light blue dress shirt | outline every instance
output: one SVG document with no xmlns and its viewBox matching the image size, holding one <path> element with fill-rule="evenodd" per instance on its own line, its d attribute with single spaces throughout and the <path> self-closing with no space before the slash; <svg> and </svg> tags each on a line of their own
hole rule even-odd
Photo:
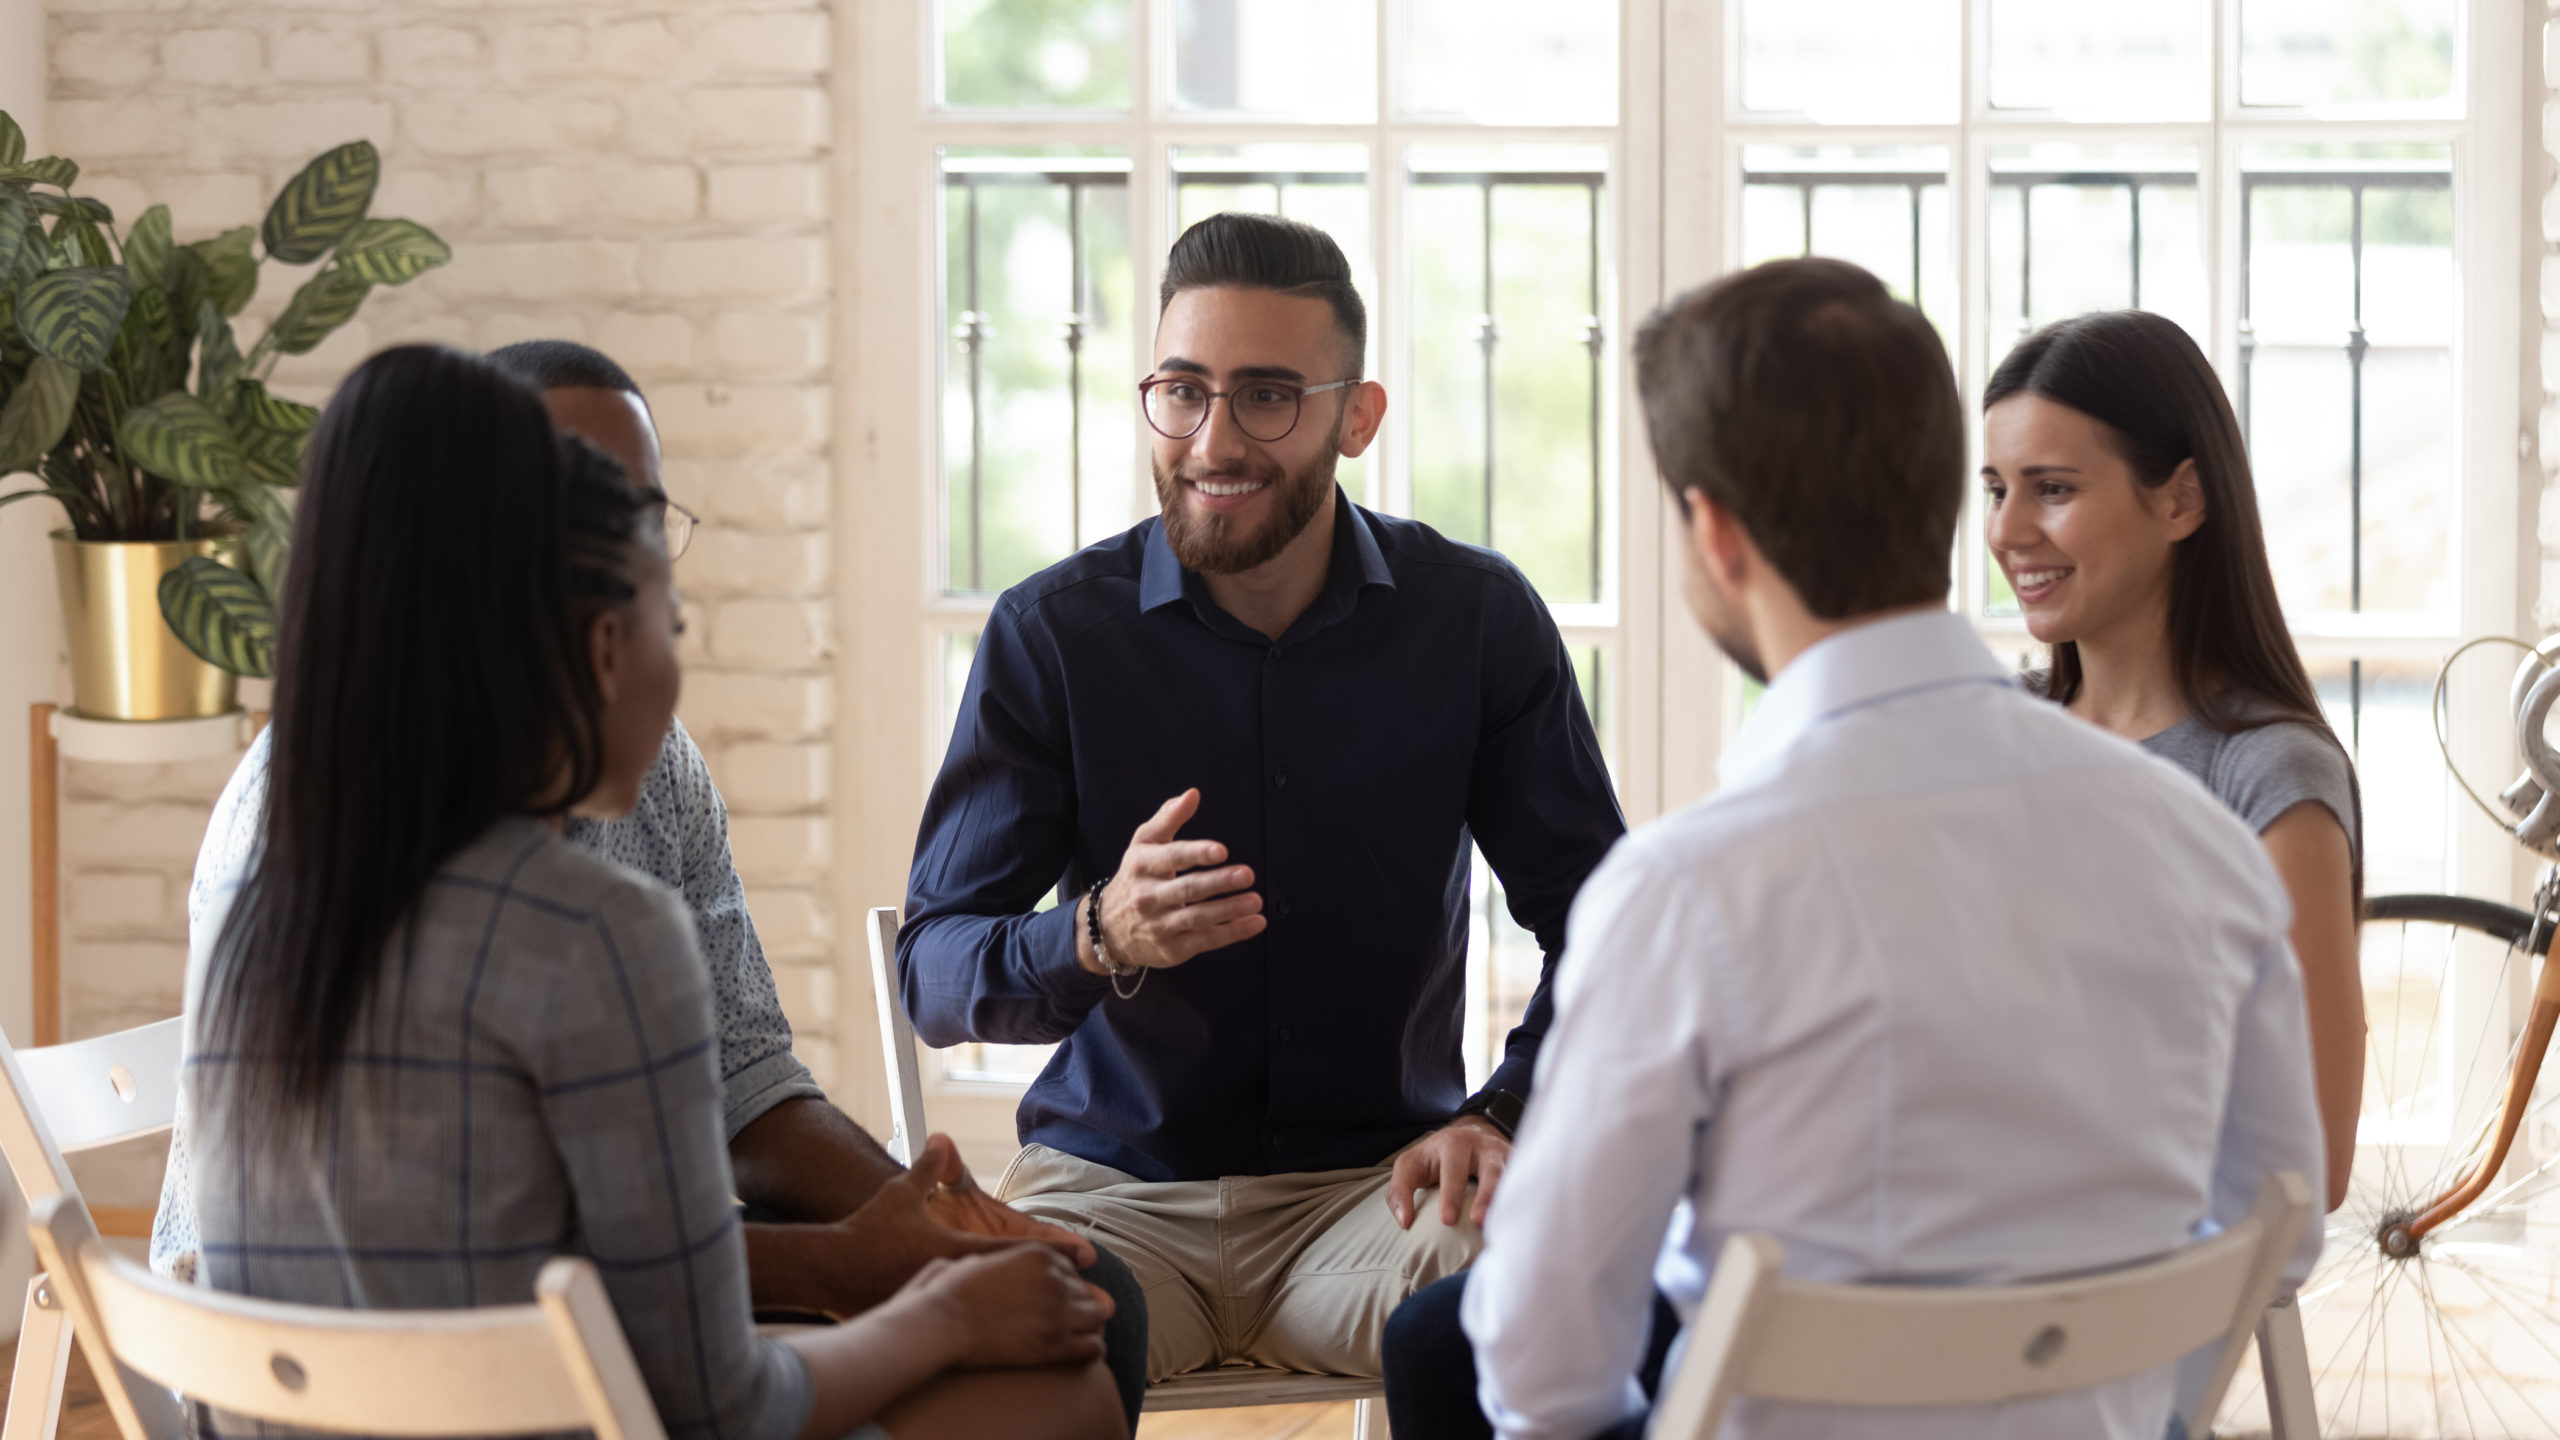
<svg viewBox="0 0 2560 1440">
<path fill-rule="evenodd" d="M 1824 640 L 1783 670 L 1723 759 L 1721 792 L 1629 837 L 1596 872 L 1574 905 L 1538 1087 L 1462 1306 L 1486 1410 L 1508 1440 L 1582 1440 L 1642 1408 L 1634 1381 L 1655 1281 L 1690 1317 L 1726 1238 L 1759 1230 L 1783 1242 L 1790 1276 L 1824 1281 L 1995 1284 L 2120 1265 L 2165 1253 L 2242 1216 L 2271 1172 L 2325 1173 L 2287 894 L 2253 834 L 2186 774 L 2016 688 L 1962 617 L 1934 612 L 1875 621 Z M 2158 1440 L 2171 1410 L 2172 1368 L 2105 1387 L 2006 1406 L 1886 1412 L 1742 1401 L 1729 1414 L 1725 1436 L 1974 1440 L 2063 1436 Z M 2315 1215 L 2285 1273 L 2298 1284 L 2321 1247 Z"/>
</svg>

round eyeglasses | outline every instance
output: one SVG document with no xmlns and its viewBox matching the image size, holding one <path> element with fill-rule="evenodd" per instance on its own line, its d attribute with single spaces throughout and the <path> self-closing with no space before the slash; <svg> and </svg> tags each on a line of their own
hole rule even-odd
<svg viewBox="0 0 2560 1440">
<path fill-rule="evenodd" d="M 1143 410 L 1151 427 L 1170 440 L 1191 439 L 1205 424 L 1214 401 L 1226 398 L 1236 425 L 1247 437 L 1266 444 L 1287 438 L 1299 421 L 1304 397 L 1360 384 L 1355 378 L 1306 387 L 1278 380 L 1249 380 L 1230 391 L 1212 391 L 1197 376 L 1154 377 L 1140 384 Z"/>
</svg>

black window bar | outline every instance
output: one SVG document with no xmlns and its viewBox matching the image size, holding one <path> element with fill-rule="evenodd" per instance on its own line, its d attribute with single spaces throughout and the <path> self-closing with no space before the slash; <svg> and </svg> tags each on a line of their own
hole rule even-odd
<svg viewBox="0 0 2560 1440">
<path fill-rule="evenodd" d="M 970 416 L 967 575 L 957 589 L 969 592 L 983 591 L 984 348 L 991 331 L 982 296 L 980 217 L 982 191 L 991 186 L 1046 187 L 1065 190 L 1069 245 L 1068 306 L 1059 334 L 1066 353 L 1069 398 L 1067 462 L 1070 550 L 1081 538 L 1084 396 L 1081 352 L 1097 306 L 1085 232 L 1088 194 L 1095 189 L 1127 189 L 1126 171 L 1056 167 L 1047 169 L 944 171 L 944 186 L 962 193 L 965 231 L 961 310 L 951 334 L 966 364 Z"/>
<path fill-rule="evenodd" d="M 2349 367 L 2349 592 L 2351 613 L 2361 613 L 2363 600 L 2363 547 L 2365 360 L 2370 346 L 2363 324 L 2366 195 L 2369 190 L 2450 191 L 2452 178 L 2446 169 L 2376 169 L 2361 170 L 2243 171 L 2240 177 L 2239 415 L 2244 437 L 2254 448 L 2252 383 L 2257 342 L 2253 322 L 2253 274 L 2254 202 L 2259 191 L 2278 189 L 2346 191 L 2349 197 L 2350 326 L 2343 344 Z M 2361 752 L 2362 660 L 2354 657 L 2348 667 L 2349 746 L 2352 753 Z"/>
<path fill-rule="evenodd" d="M 967 571 L 961 591 L 983 591 L 983 353 L 990 326 L 981 304 L 979 213 L 981 189 L 993 185 L 1061 187 L 1066 190 L 1072 274 L 1067 279 L 1072 301 L 1063 332 L 1069 372 L 1069 478 L 1071 514 L 1080 521 L 1083 409 L 1081 343 L 1091 324 L 1093 282 L 1084 242 L 1085 195 L 1095 189 L 1126 189 L 1126 171 L 1054 167 L 1014 170 L 946 170 L 942 182 L 964 194 L 965 256 L 961 277 L 961 310 L 952 335 L 965 362 L 971 418 L 970 430 Z M 1494 193 L 1505 187 L 1577 187 L 1587 196 L 1586 312 L 1578 339 L 1588 352 L 1589 578 L 1594 599 L 1602 590 L 1604 438 L 1602 392 L 1606 339 L 1602 320 L 1601 224 L 1604 175 L 1586 171 L 1431 171 L 1412 174 L 1415 184 L 1469 186 L 1479 190 L 1484 273 L 1476 339 L 1482 358 L 1484 543 L 1492 548 L 1497 479 L 1495 359 L 1502 332 L 1494 298 Z M 1366 185 L 1371 177 L 1363 170 L 1268 169 L 1177 172 L 1176 194 L 1193 187 L 1271 187 L 1275 210 L 1285 211 L 1290 187 Z"/>
</svg>

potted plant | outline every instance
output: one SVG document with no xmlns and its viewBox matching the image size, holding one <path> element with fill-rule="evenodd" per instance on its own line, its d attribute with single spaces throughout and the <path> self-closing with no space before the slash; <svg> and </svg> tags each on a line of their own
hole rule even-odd
<svg viewBox="0 0 2560 1440">
<path fill-rule="evenodd" d="M 381 167 L 373 145 L 358 140 L 320 155 L 283 187 L 261 224 L 178 245 L 166 206 L 153 206 L 120 233 L 107 205 L 71 192 L 79 167 L 57 156 L 28 161 L 21 128 L 0 111 L 0 476 L 30 471 L 37 484 L 0 494 L 0 506 L 43 497 L 59 503 L 69 525 L 53 534 L 79 712 L 100 719 L 153 720 L 223 713 L 232 707 L 234 676 L 268 674 L 290 522 L 288 497 L 317 411 L 271 393 L 266 381 L 279 357 L 307 353 L 355 314 L 374 285 L 398 285 L 450 260 L 450 248 L 422 225 L 367 215 Z M 245 352 L 230 326 L 256 292 L 262 262 L 319 266 Z"/>
</svg>

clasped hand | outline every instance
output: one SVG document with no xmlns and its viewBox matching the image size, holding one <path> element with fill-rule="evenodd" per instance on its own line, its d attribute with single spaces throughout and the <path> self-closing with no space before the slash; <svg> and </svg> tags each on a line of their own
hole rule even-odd
<svg viewBox="0 0 2560 1440">
<path fill-rule="evenodd" d="M 1201 795 L 1195 787 L 1170 800 L 1135 830 L 1117 871 L 1101 894 L 1101 928 L 1111 961 L 1120 967 L 1169 968 L 1261 933 L 1267 926 L 1262 897 L 1249 889 L 1255 878 L 1250 866 L 1224 864 L 1228 849 L 1217 841 L 1177 839 L 1179 829 L 1197 813 Z M 1079 905 L 1076 921 L 1079 965 L 1101 975 L 1108 969 L 1092 949 L 1086 911 L 1090 898 Z"/>
</svg>

